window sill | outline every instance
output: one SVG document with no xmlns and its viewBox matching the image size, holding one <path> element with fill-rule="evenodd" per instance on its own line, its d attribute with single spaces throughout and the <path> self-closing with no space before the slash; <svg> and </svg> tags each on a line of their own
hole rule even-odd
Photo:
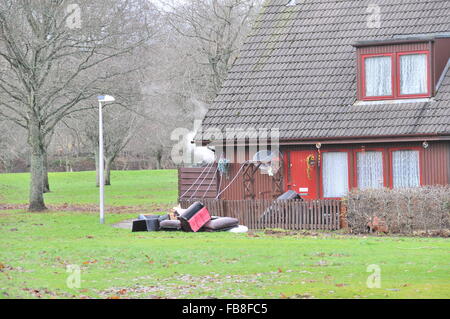
<svg viewBox="0 0 450 319">
<path fill-rule="evenodd" d="M 386 104 L 394 104 L 415 103 L 425 103 L 432 102 L 436 101 L 432 98 L 418 98 L 416 99 L 404 99 L 386 100 L 366 101 L 356 101 L 354 104 L 354 106 L 375 105 Z"/>
</svg>

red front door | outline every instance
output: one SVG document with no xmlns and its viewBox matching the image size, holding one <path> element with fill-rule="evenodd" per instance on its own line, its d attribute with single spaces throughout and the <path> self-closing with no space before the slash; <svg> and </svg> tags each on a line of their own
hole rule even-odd
<svg viewBox="0 0 450 319">
<path fill-rule="evenodd" d="M 287 160 L 287 169 L 290 170 L 287 175 L 287 189 L 296 191 L 298 193 L 305 199 L 318 199 L 317 178 L 317 152 L 313 151 L 290 151 L 290 155 Z"/>
</svg>

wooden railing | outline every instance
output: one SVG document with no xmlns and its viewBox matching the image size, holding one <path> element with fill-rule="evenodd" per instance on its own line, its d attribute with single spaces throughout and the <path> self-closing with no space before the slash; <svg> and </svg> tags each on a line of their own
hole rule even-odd
<svg viewBox="0 0 450 319">
<path fill-rule="evenodd" d="M 234 217 L 238 219 L 240 224 L 246 226 L 250 229 L 255 229 L 278 228 L 290 230 L 335 230 L 339 229 L 339 216 L 341 204 L 339 200 L 318 200 L 310 201 L 288 200 L 233 200 L 201 199 L 200 201 L 207 207 L 211 215 L 225 217 Z M 188 208 L 196 199 L 187 200 L 180 199 L 181 208 Z"/>
</svg>

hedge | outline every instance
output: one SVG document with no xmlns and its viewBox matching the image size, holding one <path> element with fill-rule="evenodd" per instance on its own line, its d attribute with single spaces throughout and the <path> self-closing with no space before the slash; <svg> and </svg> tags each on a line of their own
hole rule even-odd
<svg viewBox="0 0 450 319">
<path fill-rule="evenodd" d="M 403 189 L 385 189 L 354 190 L 348 195 L 347 210 L 347 220 L 352 232 L 359 233 L 368 232 L 368 223 L 376 220 L 381 221 L 388 229 L 388 233 L 395 233 L 412 235 L 418 232 L 436 232 L 448 231 L 450 228 L 450 186 L 427 186 L 426 187 Z"/>
</svg>

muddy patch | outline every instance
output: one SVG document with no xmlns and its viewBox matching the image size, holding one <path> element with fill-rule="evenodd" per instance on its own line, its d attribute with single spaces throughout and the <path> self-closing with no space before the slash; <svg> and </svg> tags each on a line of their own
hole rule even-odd
<svg viewBox="0 0 450 319">
<path fill-rule="evenodd" d="M 123 214 L 138 213 L 149 212 L 160 213 L 168 211 L 173 205 L 151 205 L 129 206 L 107 206 L 106 209 L 109 212 L 115 214 Z M 44 213 L 60 211 L 69 212 L 82 212 L 89 213 L 93 212 L 98 213 L 98 205 L 94 204 L 75 205 L 66 203 L 62 204 L 50 204 L 46 205 L 48 209 Z M 0 204 L 0 211 L 15 210 L 28 210 L 28 204 Z"/>
</svg>

